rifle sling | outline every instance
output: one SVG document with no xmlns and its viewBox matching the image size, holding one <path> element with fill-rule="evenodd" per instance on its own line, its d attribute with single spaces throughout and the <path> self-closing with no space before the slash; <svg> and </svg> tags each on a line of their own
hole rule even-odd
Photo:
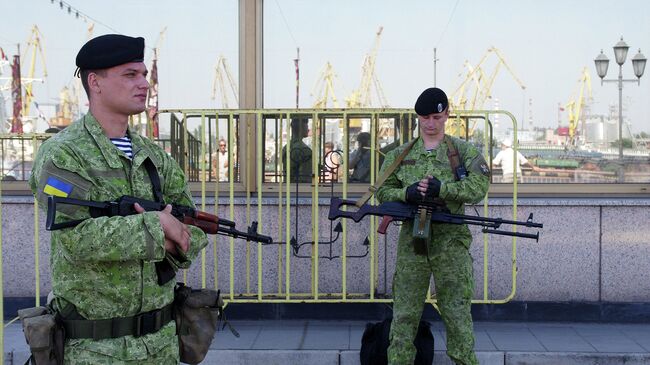
<svg viewBox="0 0 650 365">
<path fill-rule="evenodd" d="M 156 202 L 164 203 L 160 180 L 157 170 L 151 158 L 147 157 L 143 162 L 148 174 L 152 185 L 153 195 Z M 174 269 L 171 265 L 168 259 L 165 258 L 164 260 L 155 262 L 155 266 L 158 284 L 162 286 L 175 278 L 176 273 Z"/>
<path fill-rule="evenodd" d="M 359 199 L 355 203 L 356 207 L 360 207 L 365 204 L 376 191 L 382 186 L 385 181 L 396 169 L 408 154 L 419 137 L 417 137 L 410 141 L 405 148 L 392 163 L 376 181 L 374 185 L 369 186 L 368 191 Z"/>
<path fill-rule="evenodd" d="M 144 165 L 146 170 L 148 174 L 152 185 L 153 195 L 156 202 L 164 203 L 161 186 L 160 179 L 156 168 L 151 158 L 147 157 L 144 161 Z"/>
<path fill-rule="evenodd" d="M 74 319 L 68 319 L 62 318 L 62 323 L 65 329 L 66 339 L 90 338 L 97 340 L 116 338 L 130 335 L 137 337 L 156 332 L 159 330 L 173 319 L 173 302 L 163 308 L 127 317 L 121 317 L 98 320 Z"/>
<path fill-rule="evenodd" d="M 460 180 L 460 176 L 458 176 L 458 168 L 461 166 L 460 159 L 458 152 L 451 139 L 448 135 L 445 135 L 444 139 L 447 145 L 448 149 L 447 153 L 449 162 L 456 181 Z"/>
</svg>

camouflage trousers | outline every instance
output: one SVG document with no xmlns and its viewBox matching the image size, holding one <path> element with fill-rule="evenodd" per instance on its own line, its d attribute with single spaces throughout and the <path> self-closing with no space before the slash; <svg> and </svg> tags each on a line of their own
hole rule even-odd
<svg viewBox="0 0 650 365">
<path fill-rule="evenodd" d="M 72 346 L 66 346 L 64 356 L 64 364 L 69 365 L 106 365 L 110 364 L 133 365 L 176 365 L 180 363 L 179 350 L 178 341 L 163 348 L 154 354 L 149 355 L 146 359 L 129 360 L 125 360 L 88 350 L 88 349 Z"/>
<path fill-rule="evenodd" d="M 447 354 L 456 364 L 469 365 L 477 365 L 478 361 L 473 350 L 474 342 L 473 325 L 471 315 L 471 301 L 474 286 L 472 258 L 466 245 L 458 240 L 442 242 L 428 242 L 428 256 L 416 255 L 413 251 L 413 245 L 410 239 L 399 239 L 395 275 L 393 281 L 393 319 L 390 334 L 390 345 L 388 349 L 388 364 L 393 365 L 411 365 L 415 362 L 416 349 L 413 343 L 422 312 L 432 273 L 434 278 L 437 303 L 446 328 L 447 342 Z"/>
</svg>

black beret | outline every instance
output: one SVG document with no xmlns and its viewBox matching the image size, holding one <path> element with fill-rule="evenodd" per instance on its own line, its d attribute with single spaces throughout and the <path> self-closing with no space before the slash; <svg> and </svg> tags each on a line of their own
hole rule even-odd
<svg viewBox="0 0 650 365">
<path fill-rule="evenodd" d="M 415 104 L 415 110 L 418 115 L 429 115 L 435 113 L 440 113 L 446 110 L 448 106 L 448 100 L 447 96 L 444 91 L 438 88 L 429 88 L 424 90 L 418 98 Z"/>
<path fill-rule="evenodd" d="M 93 70 L 104 69 L 131 62 L 141 62 L 144 58 L 144 38 L 140 37 L 136 38 L 117 34 L 107 34 L 92 39 L 82 46 L 76 57 L 76 64 L 79 69 L 84 70 Z"/>
</svg>

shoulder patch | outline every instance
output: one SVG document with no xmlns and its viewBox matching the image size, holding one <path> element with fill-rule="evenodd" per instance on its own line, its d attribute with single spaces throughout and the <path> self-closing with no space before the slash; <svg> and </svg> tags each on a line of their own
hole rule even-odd
<svg viewBox="0 0 650 365">
<path fill-rule="evenodd" d="M 45 162 L 37 180 L 36 196 L 40 204 L 47 204 L 47 197 L 51 195 L 79 199 L 88 199 L 88 193 L 91 187 L 91 182 L 86 180 L 76 173 L 57 167 L 51 159 Z"/>
<path fill-rule="evenodd" d="M 72 185 L 67 183 L 52 176 L 49 176 L 43 189 L 43 192 L 48 195 L 51 195 L 61 197 L 68 197 L 70 193 L 74 190 Z"/>
<path fill-rule="evenodd" d="M 468 170 L 472 172 L 481 174 L 488 177 L 492 174 L 487 163 L 483 156 L 479 153 L 472 161 L 469 166 Z"/>
</svg>

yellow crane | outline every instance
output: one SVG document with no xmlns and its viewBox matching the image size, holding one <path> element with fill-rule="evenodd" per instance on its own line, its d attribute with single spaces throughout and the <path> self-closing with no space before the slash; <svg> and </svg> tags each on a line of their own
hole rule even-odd
<svg viewBox="0 0 650 365">
<path fill-rule="evenodd" d="M 159 33 L 157 40 L 156 40 L 154 48 L 155 52 L 158 52 L 161 44 L 164 39 L 167 28 L 167 26 L 165 26 Z"/>
<path fill-rule="evenodd" d="M 330 62 L 328 60 L 319 73 L 319 77 L 314 85 L 310 94 L 315 100 L 313 104 L 313 108 L 322 109 L 328 108 L 328 103 L 330 99 L 334 108 L 339 108 L 338 101 L 334 91 L 334 81 L 337 77 L 337 76 Z"/>
<path fill-rule="evenodd" d="M 82 103 L 81 96 L 86 94 L 82 92 L 83 89 L 81 79 L 76 76 L 69 85 L 62 88 L 59 94 L 59 103 L 57 107 L 57 111 L 55 117 L 50 118 L 48 124 L 52 127 L 62 129 L 68 126 L 71 122 L 79 117 L 80 113 L 80 107 Z M 94 23 L 91 22 L 88 26 L 86 36 L 87 41 L 91 39 L 94 31 Z"/>
<path fill-rule="evenodd" d="M 579 122 L 582 122 L 582 130 L 584 136 L 584 121 L 585 117 L 582 113 L 585 105 L 592 99 L 591 80 L 590 74 L 586 66 L 582 70 L 577 89 L 572 98 L 565 106 L 568 112 L 569 130 L 569 137 L 568 144 L 574 146 L 577 144 L 576 131 Z M 585 90 L 587 95 L 588 100 L 585 100 Z"/>
<path fill-rule="evenodd" d="M 466 110 L 467 108 L 468 99 L 466 95 L 466 90 L 473 88 L 474 92 L 474 96 L 472 98 L 474 104 L 478 91 L 482 88 L 481 81 L 485 76 L 482 68 L 476 68 L 466 59 L 463 65 L 464 69 L 467 69 L 467 74 L 465 77 L 462 73 L 457 76 L 464 77 L 464 81 L 462 82 L 450 97 L 450 103 L 454 110 Z"/>
<path fill-rule="evenodd" d="M 41 43 L 41 34 L 39 28 L 35 25 L 34 25 L 30 34 L 30 38 L 27 42 L 27 47 L 25 51 L 25 55 L 21 59 L 26 60 L 27 53 L 31 52 L 29 72 L 27 77 L 22 81 L 25 85 L 25 97 L 23 100 L 23 106 L 22 108 L 23 116 L 28 116 L 30 111 L 30 105 L 33 99 L 32 86 L 33 81 L 37 81 L 34 79 L 36 64 L 37 52 L 41 56 L 43 71 L 43 78 L 47 77 L 45 57 Z"/>
<path fill-rule="evenodd" d="M 166 25 L 160 32 L 154 46 L 152 64 L 149 75 L 150 77 L 149 82 L 150 88 L 147 96 L 145 113 L 147 122 L 147 126 L 146 130 L 150 138 L 159 138 L 158 108 L 159 92 L 158 69 L 157 65 L 160 46 L 164 38 L 165 33 L 167 29 Z"/>
<path fill-rule="evenodd" d="M 3 91 L 7 91 L 10 90 L 11 80 L 9 77 L 6 82 L 0 85 L 0 132 L 4 133 L 8 129 L 7 122 L 8 122 L 6 110 L 6 100 Z M 0 77 L 4 74 L 7 66 L 10 66 L 10 63 L 2 48 L 0 46 Z"/>
<path fill-rule="evenodd" d="M 376 33 L 374 44 L 370 53 L 365 56 L 362 68 L 362 74 L 360 84 L 360 86 L 352 92 L 350 96 L 346 100 L 346 104 L 348 108 L 363 108 L 372 106 L 371 93 L 371 88 L 373 84 L 375 86 L 375 90 L 378 96 L 378 101 L 381 107 L 388 107 L 388 103 L 383 92 L 383 90 L 375 72 L 376 58 L 381 39 L 383 28 L 381 25 Z"/>
<path fill-rule="evenodd" d="M 223 55 L 220 55 L 215 66 L 215 75 L 212 90 L 212 100 L 216 99 L 217 92 L 221 97 L 222 108 L 229 109 L 229 103 L 228 92 L 225 86 L 224 79 L 225 77 L 228 81 L 230 90 L 235 99 L 236 107 L 239 105 L 238 98 L 239 93 L 238 91 L 238 87 L 233 78 L 228 65 L 226 59 Z"/>
<path fill-rule="evenodd" d="M 495 47 L 491 46 L 484 54 L 475 66 L 466 61 L 463 67 L 467 69 L 467 72 L 458 86 L 451 95 L 450 102 L 453 110 L 458 111 L 468 110 L 466 111 L 485 109 L 487 99 L 491 99 L 492 95 L 491 91 L 497 76 L 502 68 L 505 68 L 521 89 L 525 90 L 526 86 L 523 83 L 515 74 L 500 51 Z M 466 133 L 465 128 L 465 122 L 461 120 L 455 120 L 447 124 L 447 133 L 458 135 L 463 135 Z M 491 59 L 496 59 L 495 64 L 492 71 L 487 72 L 488 62 Z M 469 135 L 471 135 L 476 125 L 470 125 Z M 459 76 L 463 76 L 462 72 Z"/>
</svg>

